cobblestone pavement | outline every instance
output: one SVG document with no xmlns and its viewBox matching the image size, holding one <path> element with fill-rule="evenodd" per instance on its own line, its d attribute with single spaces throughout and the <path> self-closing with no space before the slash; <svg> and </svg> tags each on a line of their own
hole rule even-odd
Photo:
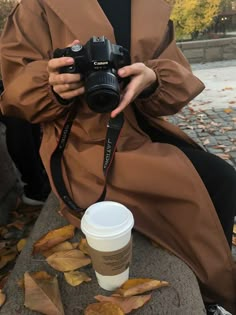
<svg viewBox="0 0 236 315">
<path fill-rule="evenodd" d="M 168 120 L 177 125 L 183 130 L 197 142 L 204 147 L 208 151 L 219 156 L 224 159 L 230 164 L 236 168 L 236 107 L 232 108 L 220 108 L 201 110 L 194 110 L 190 108 L 185 108 L 182 112 L 177 114 L 170 118 Z"/>
<path fill-rule="evenodd" d="M 198 96 L 186 107 L 176 115 L 166 118 L 171 122 L 178 126 L 208 151 L 219 156 L 236 169 L 236 75 L 236 60 L 231 61 L 210 63 L 208 64 L 196 64 L 192 66 L 193 71 L 196 76 L 202 80 L 206 87 L 204 91 Z M 233 254 L 236 260 L 236 246 L 233 246 Z"/>
</svg>

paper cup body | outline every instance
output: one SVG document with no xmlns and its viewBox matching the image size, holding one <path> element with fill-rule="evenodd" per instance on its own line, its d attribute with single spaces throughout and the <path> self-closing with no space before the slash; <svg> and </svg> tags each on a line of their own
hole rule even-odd
<svg viewBox="0 0 236 315">
<path fill-rule="evenodd" d="M 129 277 L 129 263 L 127 263 L 130 259 L 132 245 L 131 240 L 131 233 L 134 223 L 134 219 L 130 210 L 120 203 L 109 201 L 104 201 L 91 205 L 86 211 L 81 221 L 81 230 L 85 235 L 90 248 L 92 261 L 99 285 L 106 290 L 112 291 L 121 286 Z"/>
</svg>

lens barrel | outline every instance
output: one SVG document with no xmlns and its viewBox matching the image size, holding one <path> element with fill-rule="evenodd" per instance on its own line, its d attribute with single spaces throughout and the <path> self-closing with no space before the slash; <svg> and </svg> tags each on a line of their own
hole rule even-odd
<svg viewBox="0 0 236 315">
<path fill-rule="evenodd" d="M 108 71 L 96 71 L 90 73 L 87 77 L 85 82 L 86 92 L 86 100 L 90 109 L 98 113 L 103 113 L 110 112 L 115 109 L 118 105 L 120 101 L 120 88 L 119 83 L 116 76 L 112 72 Z"/>
</svg>

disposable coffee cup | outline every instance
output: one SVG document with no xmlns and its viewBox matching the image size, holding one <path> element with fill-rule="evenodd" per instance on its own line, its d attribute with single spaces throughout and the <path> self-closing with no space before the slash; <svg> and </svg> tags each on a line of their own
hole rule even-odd
<svg viewBox="0 0 236 315">
<path fill-rule="evenodd" d="M 85 212 L 81 221 L 81 229 L 86 237 L 93 266 L 100 287 L 109 291 L 113 291 L 120 287 L 129 277 L 129 267 L 131 262 L 132 248 L 132 243 L 131 232 L 134 225 L 134 219 L 130 210 L 120 203 L 109 201 L 103 201 L 91 205 Z"/>
</svg>

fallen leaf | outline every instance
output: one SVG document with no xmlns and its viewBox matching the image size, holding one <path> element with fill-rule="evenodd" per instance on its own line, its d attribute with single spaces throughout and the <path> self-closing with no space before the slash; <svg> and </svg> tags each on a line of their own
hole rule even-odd
<svg viewBox="0 0 236 315">
<path fill-rule="evenodd" d="M 0 280 L 0 289 L 1 291 L 4 287 L 8 279 L 9 275 L 9 273 L 7 273 L 3 275 Z"/>
<path fill-rule="evenodd" d="M 210 143 L 209 139 L 206 139 L 203 143 L 203 145 L 206 145 Z"/>
<path fill-rule="evenodd" d="M 22 239 L 18 242 L 16 246 L 19 253 L 20 252 L 21 252 L 25 245 L 27 241 L 27 240 L 28 239 L 24 238 Z"/>
<path fill-rule="evenodd" d="M 86 273 L 77 271 L 71 271 L 69 272 L 65 272 L 64 275 L 67 282 L 69 284 L 72 286 L 77 286 L 84 282 L 88 282 L 92 280 L 91 279 Z"/>
<path fill-rule="evenodd" d="M 121 308 L 117 305 L 113 303 L 107 302 L 103 302 L 101 303 L 94 303 L 89 305 L 85 310 L 85 315 L 124 315 L 124 313 Z"/>
<path fill-rule="evenodd" d="M 72 242 L 71 244 L 73 249 L 78 249 L 79 247 L 79 242 Z"/>
<path fill-rule="evenodd" d="M 2 226 L 0 228 L 0 236 L 3 237 L 4 237 L 4 236 L 8 231 L 8 229 L 6 227 Z"/>
<path fill-rule="evenodd" d="M 25 224 L 25 223 L 19 220 L 16 221 L 11 223 L 7 225 L 8 228 L 13 227 L 14 227 L 20 230 L 24 230 Z"/>
<path fill-rule="evenodd" d="M 232 244 L 236 246 L 236 236 L 233 236 L 232 240 Z"/>
<path fill-rule="evenodd" d="M 227 103 L 232 104 L 236 104 L 236 101 L 230 101 Z"/>
<path fill-rule="evenodd" d="M 233 109 L 231 108 L 228 108 L 224 109 L 224 112 L 229 114 L 229 113 L 233 112 Z"/>
<path fill-rule="evenodd" d="M 31 277 L 35 280 L 51 280 L 52 278 L 52 276 L 45 271 L 39 271 L 37 272 L 32 272 L 30 273 Z M 24 287 L 24 278 L 22 278 L 17 281 L 18 286 L 23 289 Z"/>
<path fill-rule="evenodd" d="M 141 307 L 148 302 L 151 298 L 151 294 L 147 295 L 143 295 L 127 297 L 110 296 L 110 297 L 100 295 L 96 296 L 95 295 L 95 299 L 101 302 L 105 302 L 105 301 L 114 303 L 118 305 L 123 311 L 126 314 L 130 313 L 132 311 L 137 309 Z"/>
<path fill-rule="evenodd" d="M 87 265 L 91 263 L 91 259 L 83 254 L 82 252 L 76 249 L 72 249 L 72 250 L 57 252 L 50 256 L 46 259 L 49 265 L 55 269 L 62 272 L 71 271 L 75 270 L 79 268 Z"/>
<path fill-rule="evenodd" d="M 63 242 L 55 246 L 48 250 L 42 252 L 42 254 L 44 257 L 48 257 L 55 253 L 55 252 L 69 250 L 73 249 L 73 247 L 71 243 L 67 241 L 66 241 L 64 242 Z"/>
<path fill-rule="evenodd" d="M 222 91 L 229 90 L 233 90 L 233 88 L 231 87 L 226 87 L 222 89 Z"/>
<path fill-rule="evenodd" d="M 0 290 L 0 309 L 1 307 L 5 302 L 6 300 L 6 295 L 1 291 L 3 290 Z"/>
<path fill-rule="evenodd" d="M 217 153 L 214 155 L 216 155 L 221 158 L 225 160 L 229 160 L 230 159 L 230 155 L 229 154 L 221 153 Z"/>
<path fill-rule="evenodd" d="M 24 276 L 25 298 L 24 305 L 28 308 L 34 311 L 49 315 L 64 315 L 63 305 L 62 305 L 59 288 L 57 278 L 51 276 L 47 274 L 46 279 L 35 279 L 34 276 L 26 272 Z"/>
<path fill-rule="evenodd" d="M 7 265 L 7 264 L 15 259 L 17 255 L 16 253 L 10 253 L 12 254 L 5 255 L 0 257 L 0 269 L 1 269 Z"/>
<path fill-rule="evenodd" d="M 169 283 L 165 281 L 161 281 L 152 279 L 144 278 L 137 278 L 133 279 L 130 279 L 125 282 L 115 293 L 117 295 L 124 297 L 132 296 L 138 294 L 144 293 L 158 288 L 169 286 Z"/>
<path fill-rule="evenodd" d="M 79 243 L 79 248 L 84 254 L 89 255 L 89 252 L 87 240 L 84 238 L 82 238 Z"/>
<path fill-rule="evenodd" d="M 43 251 L 48 250 L 58 244 L 63 242 L 64 241 L 73 237 L 74 235 L 75 227 L 72 225 L 68 225 L 61 228 L 53 230 L 49 232 L 42 237 L 34 244 L 33 253 L 35 254 Z"/>
</svg>

